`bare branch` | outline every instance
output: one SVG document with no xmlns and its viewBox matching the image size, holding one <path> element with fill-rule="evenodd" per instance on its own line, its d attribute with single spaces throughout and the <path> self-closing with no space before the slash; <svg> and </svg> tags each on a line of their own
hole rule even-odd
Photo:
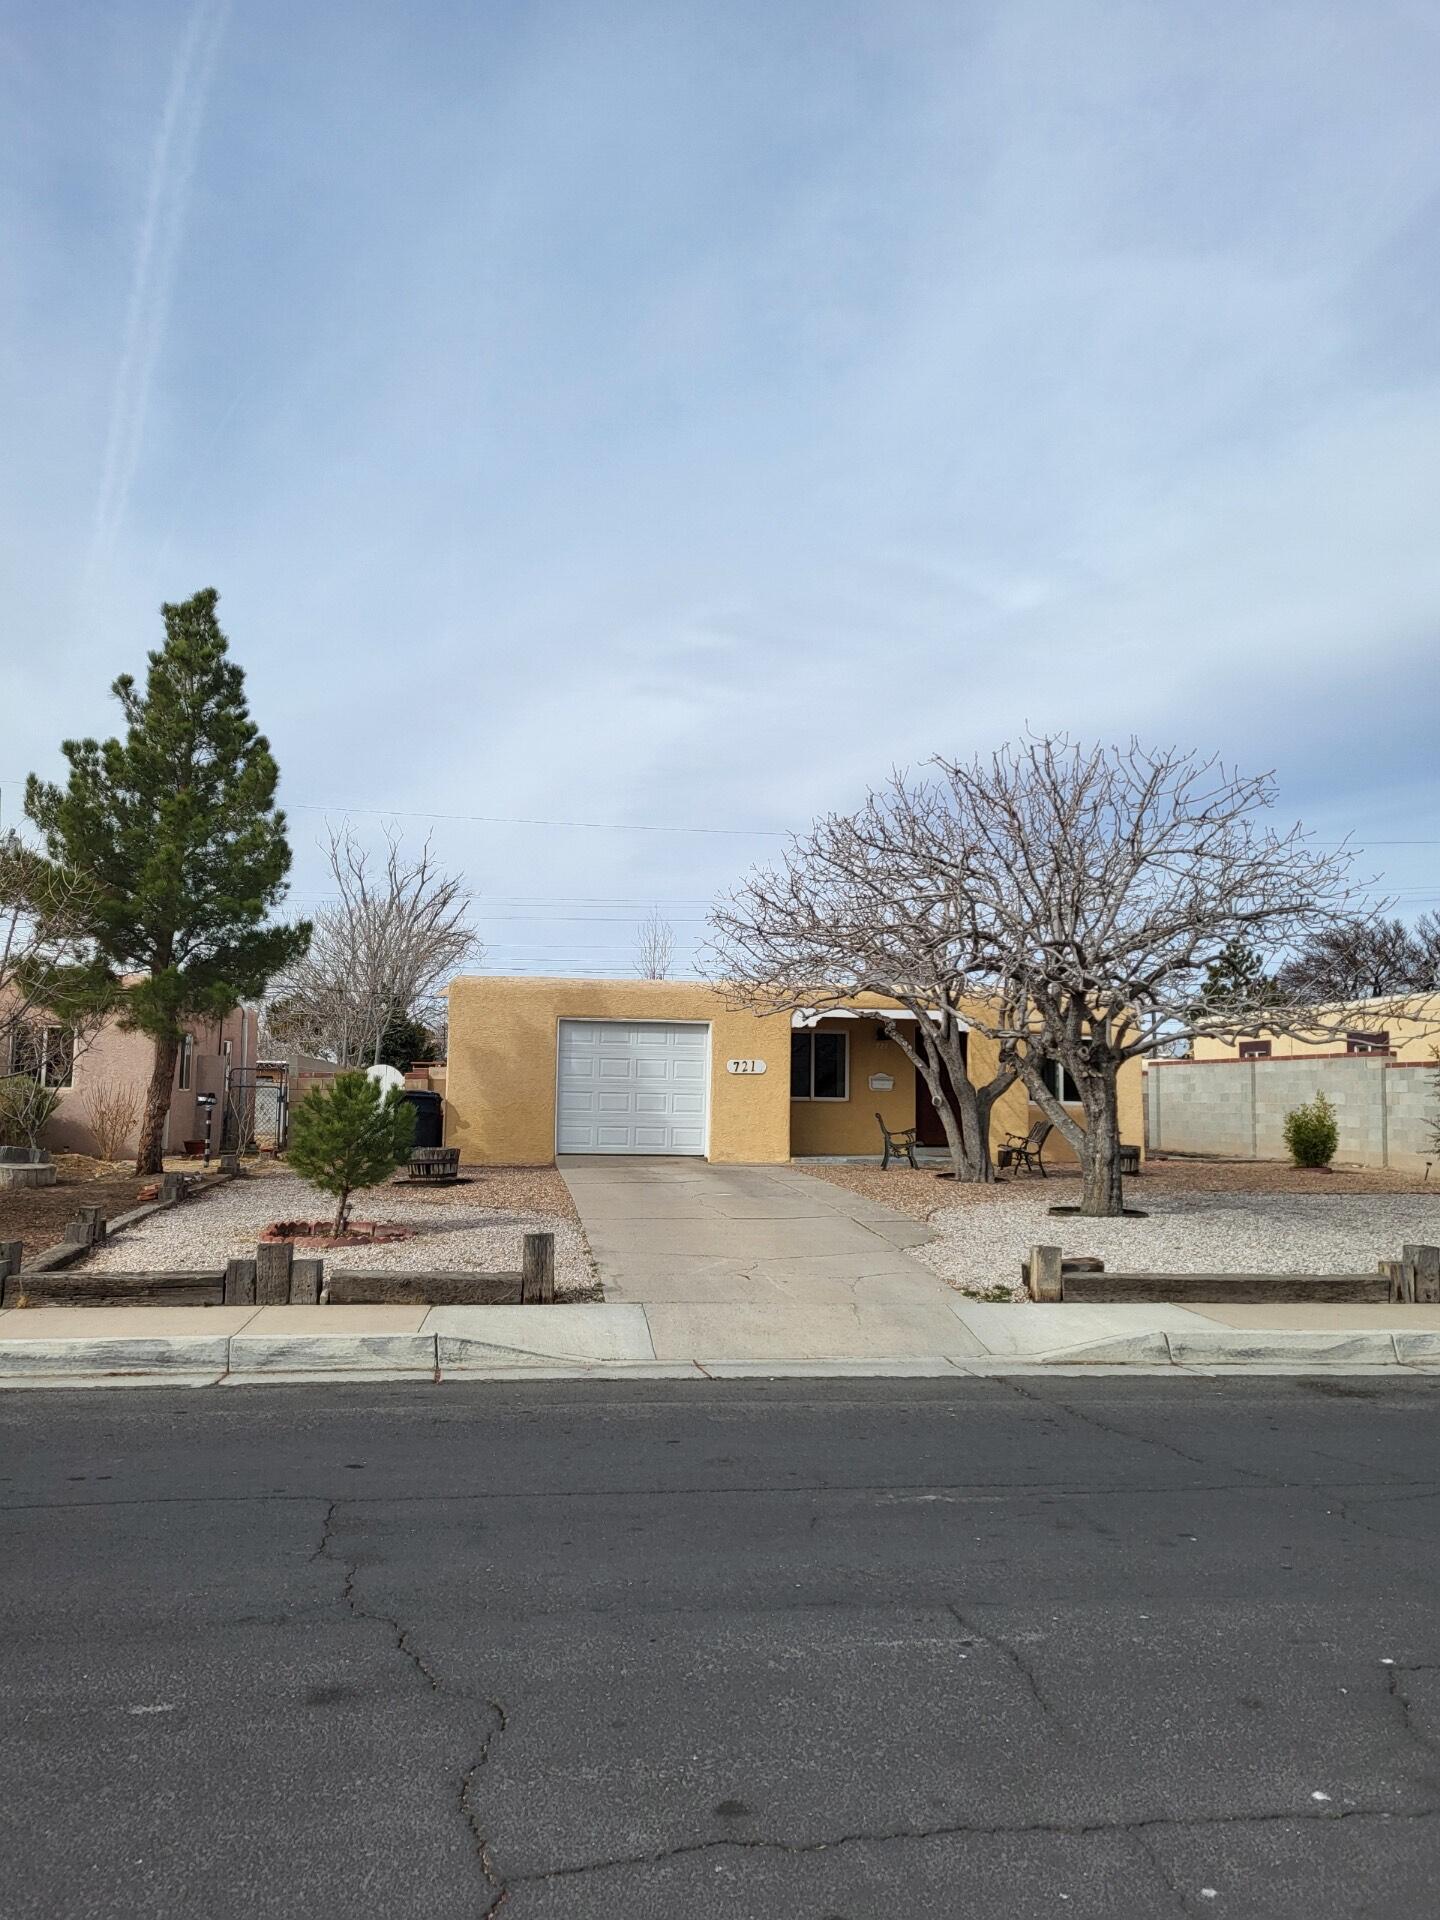
<svg viewBox="0 0 1440 1920">
<path fill-rule="evenodd" d="M 658 907 L 654 907 L 639 927 L 636 945 L 636 969 L 639 978 L 661 980 L 669 977 L 673 961 L 675 942 L 674 928 L 660 913 Z"/>
<path fill-rule="evenodd" d="M 337 898 L 317 913 L 309 952 L 275 982 L 267 1003 L 267 1031 L 285 1043 L 330 1057 L 347 1067 L 377 1059 L 386 1025 L 397 1015 L 428 1021 L 441 987 L 479 948 L 470 920 L 471 898 L 460 880 L 437 868 L 428 838 L 417 856 L 405 856 L 398 835 L 386 834 L 384 858 L 378 862 L 346 831 L 330 833 L 326 853 Z"/>
</svg>

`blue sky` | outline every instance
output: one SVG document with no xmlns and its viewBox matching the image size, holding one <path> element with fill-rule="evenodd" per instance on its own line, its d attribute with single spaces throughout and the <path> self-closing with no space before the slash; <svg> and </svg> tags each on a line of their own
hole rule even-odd
<svg viewBox="0 0 1440 1920">
<path fill-rule="evenodd" d="M 325 888 L 315 841 L 345 806 L 370 838 L 387 808 L 471 879 L 491 968 L 627 971 L 638 917 L 659 901 L 687 947 L 712 892 L 818 810 L 853 803 L 894 765 L 988 748 L 1029 725 L 1187 743 L 1280 773 L 1285 812 L 1362 841 L 1407 910 L 1440 905 L 1436 641 L 1440 610 L 1440 141 L 1440 6 L 1429 0 L 1184 5 L 1007 0 L 1002 4 L 441 3 L 0 0 L 0 620 L 0 796 L 13 821 L 26 771 L 55 772 L 61 734 L 112 729 L 108 683 L 158 639 L 157 605 L 211 584 L 284 772 L 302 906 Z M 491 824 L 494 817 L 727 830 L 706 833 Z"/>
</svg>

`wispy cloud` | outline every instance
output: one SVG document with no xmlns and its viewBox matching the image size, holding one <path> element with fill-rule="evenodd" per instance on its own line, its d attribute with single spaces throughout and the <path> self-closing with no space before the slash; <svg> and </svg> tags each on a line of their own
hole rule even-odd
<svg viewBox="0 0 1440 1920">
<path fill-rule="evenodd" d="M 136 248 L 121 356 L 117 372 L 85 578 L 91 585 L 114 553 L 125 519 L 131 490 L 142 455 L 151 388 L 162 345 L 184 230 L 199 136 L 230 9 L 230 0 L 198 0 L 177 51 L 153 149 L 144 209 Z"/>
</svg>

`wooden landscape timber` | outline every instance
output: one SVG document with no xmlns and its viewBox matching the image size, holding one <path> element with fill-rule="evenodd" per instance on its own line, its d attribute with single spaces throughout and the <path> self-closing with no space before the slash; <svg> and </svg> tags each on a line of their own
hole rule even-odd
<svg viewBox="0 0 1440 1920">
<path fill-rule="evenodd" d="M 259 1243 L 254 1257 L 230 1259 L 224 1268 L 195 1271 L 65 1272 L 19 1264 L 19 1243 L 0 1243 L 0 1306 L 7 1308 L 151 1306 L 414 1304 L 437 1305 L 549 1304 L 554 1302 L 554 1235 L 547 1232 L 525 1235 L 521 1272 L 436 1271 L 430 1272 L 331 1269 L 328 1276 L 321 1258 L 295 1258 L 289 1242 Z"/>
</svg>

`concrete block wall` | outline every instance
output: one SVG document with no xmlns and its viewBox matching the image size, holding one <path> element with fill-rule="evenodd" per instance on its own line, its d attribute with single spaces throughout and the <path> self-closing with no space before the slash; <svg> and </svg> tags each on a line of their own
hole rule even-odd
<svg viewBox="0 0 1440 1920">
<path fill-rule="evenodd" d="M 1284 1121 L 1287 1113 L 1323 1092 L 1336 1108 L 1339 1141 L 1336 1158 L 1339 1162 L 1422 1173 L 1428 1161 L 1440 1160 L 1430 1124 L 1440 1120 L 1440 1066 L 1399 1062 L 1380 1056 L 1328 1056 L 1312 1058 L 1152 1062 L 1146 1069 L 1145 1107 L 1148 1150 L 1285 1161 Z"/>
</svg>

